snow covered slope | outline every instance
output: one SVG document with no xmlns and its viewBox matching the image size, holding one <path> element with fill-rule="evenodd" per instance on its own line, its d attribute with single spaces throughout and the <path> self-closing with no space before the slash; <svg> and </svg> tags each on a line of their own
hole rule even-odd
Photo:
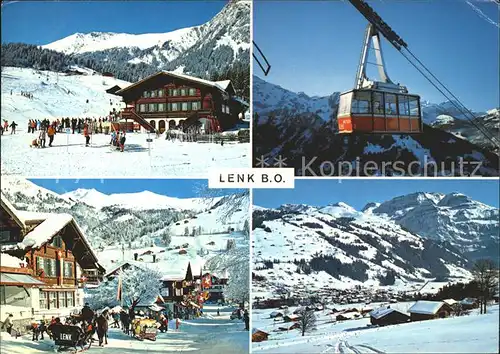
<svg viewBox="0 0 500 354">
<path fill-rule="evenodd" d="M 254 232 L 253 237 L 254 273 L 262 279 L 253 286 L 272 289 L 284 285 L 306 289 L 326 287 L 335 288 L 351 287 L 355 285 L 392 285 L 403 282 L 428 280 L 433 278 L 454 279 L 471 276 L 466 269 L 468 262 L 453 246 L 424 238 L 405 229 L 389 219 L 357 211 L 344 203 L 322 207 L 308 207 L 300 206 L 294 209 L 289 205 L 276 209 L 254 210 L 253 215 Z"/>
<path fill-rule="evenodd" d="M 208 202 L 213 204 L 217 201 L 208 201 L 203 198 L 174 198 L 146 191 L 135 193 L 123 193 L 106 195 L 94 189 L 79 189 L 63 194 L 65 198 L 81 202 L 100 209 L 111 206 L 136 210 L 161 209 L 194 210 L 202 211 L 211 205 L 207 204 Z"/>
<path fill-rule="evenodd" d="M 234 63 L 239 61 L 249 65 L 250 34 L 250 1 L 231 1 L 215 16 L 206 23 L 165 33 L 136 34 L 99 32 L 84 33 L 76 33 L 42 47 L 67 54 L 72 54 L 79 58 L 118 65 L 127 63 L 134 64 L 143 63 L 156 69 L 176 70 L 182 72 L 199 75 L 220 71 Z"/>
<path fill-rule="evenodd" d="M 296 168 L 296 174 L 301 176 L 328 175 L 351 175 L 362 176 L 373 175 L 452 176 L 467 175 L 498 176 L 500 172 L 498 155 L 491 150 L 491 144 L 487 144 L 483 136 L 469 132 L 461 135 L 454 131 L 425 125 L 422 135 L 359 135 L 348 141 L 338 134 L 336 115 L 338 103 L 338 93 L 334 93 L 329 97 L 318 98 L 292 92 L 254 76 L 253 102 L 256 116 L 253 128 L 254 156 L 264 156 L 269 162 L 280 156 L 286 158 L 287 166 Z M 430 122 L 432 116 L 440 122 L 458 121 L 460 117 L 455 118 L 449 104 L 433 105 L 427 103 L 423 109 L 425 121 Z M 370 167 L 366 170 L 363 166 L 368 163 Z M 470 124 L 463 120 L 459 124 Z M 491 131 L 498 131 L 498 126 Z M 374 161 L 378 167 L 373 168 Z"/>
<path fill-rule="evenodd" d="M 381 204 L 372 210 L 372 214 L 388 217 L 405 228 L 424 237 L 436 240 L 449 242 L 470 257 L 474 258 L 487 256 L 493 259 L 498 258 L 499 248 L 499 209 L 486 205 L 460 193 L 441 194 L 437 193 L 415 193 L 394 198 Z"/>
<path fill-rule="evenodd" d="M 16 68 L 8 67 L 2 69 L 1 78 L 2 83 L 1 92 L 1 104 L 2 118 L 20 124 L 19 128 L 25 129 L 29 119 L 36 119 L 70 117 L 101 117 L 109 114 L 112 109 L 120 110 L 122 106 L 121 97 L 109 94 L 104 91 L 115 85 L 122 87 L 129 86 L 129 82 L 99 75 L 68 75 L 60 73 L 23 68 Z M 33 94 L 33 99 L 22 96 L 20 92 L 27 92 Z"/>
</svg>

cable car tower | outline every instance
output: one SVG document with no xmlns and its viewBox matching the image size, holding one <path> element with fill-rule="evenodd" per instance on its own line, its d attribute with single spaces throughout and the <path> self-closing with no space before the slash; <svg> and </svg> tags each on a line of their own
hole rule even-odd
<svg viewBox="0 0 500 354">
<path fill-rule="evenodd" d="M 406 87 L 395 83 L 389 78 L 384 61 L 380 37 L 380 33 L 398 48 L 406 47 L 406 43 L 385 24 L 379 16 L 365 3 L 359 0 L 348 0 L 370 20 L 365 33 L 361 56 L 358 67 L 354 89 L 341 94 L 337 119 L 340 133 L 362 133 L 366 134 L 385 133 L 399 134 L 421 133 L 423 129 L 420 106 L 420 96 L 409 93 Z M 375 51 L 376 64 L 379 76 L 379 81 L 371 80 L 367 77 L 366 70 L 368 62 L 368 56 L 371 50 Z"/>
</svg>

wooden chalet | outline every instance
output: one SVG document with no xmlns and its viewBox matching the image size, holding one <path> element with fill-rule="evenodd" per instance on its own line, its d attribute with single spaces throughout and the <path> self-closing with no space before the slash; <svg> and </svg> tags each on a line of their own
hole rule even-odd
<svg viewBox="0 0 500 354">
<path fill-rule="evenodd" d="M 160 294 L 164 300 L 163 306 L 172 312 L 176 316 L 180 316 L 180 314 L 192 309 L 199 309 L 200 307 L 197 297 L 198 285 L 197 285 L 191 269 L 191 265 L 189 262 L 188 264 L 185 275 L 176 274 L 166 275 L 162 278 L 162 285 L 160 289 Z"/>
<path fill-rule="evenodd" d="M 0 239 L 0 245 L 1 257 L 9 257 L 13 265 L 15 259 L 19 260 L 19 267 L 9 266 L 2 262 L 0 269 L 2 276 L 0 283 L 1 300 L 3 305 L 9 305 L 5 293 L 13 291 L 12 287 L 30 288 L 30 316 L 41 317 L 45 315 L 51 315 L 64 316 L 81 307 L 83 299 L 83 286 L 87 284 L 98 284 L 102 279 L 105 270 L 99 263 L 79 226 L 71 215 L 65 214 L 27 212 L 16 210 L 2 194 L 1 198 L 0 221 L 1 228 Z"/>
<path fill-rule="evenodd" d="M 220 276 L 220 277 L 215 274 L 206 273 L 204 274 L 200 274 L 199 276 L 195 276 L 195 281 L 200 281 L 206 277 L 210 277 L 210 285 L 208 288 L 202 287 L 200 291 L 208 291 L 208 297 L 207 301 L 212 302 L 225 302 L 224 295 L 224 290 L 227 285 L 228 281 L 227 276 Z"/>
<path fill-rule="evenodd" d="M 411 321 L 417 321 L 448 317 L 453 311 L 452 307 L 443 301 L 428 301 L 420 300 L 408 309 L 410 316 Z"/>
<path fill-rule="evenodd" d="M 254 328 L 252 331 L 252 342 L 260 342 L 268 340 L 269 335 L 268 333 L 258 329 Z"/>
<path fill-rule="evenodd" d="M 162 133 L 166 130 L 172 129 L 189 130 L 204 133 L 223 131 L 234 127 L 238 121 L 240 114 L 245 112 L 248 108 L 241 99 L 236 97 L 234 88 L 229 80 L 221 81 L 210 81 L 183 74 L 166 71 L 161 71 L 114 93 L 121 96 L 127 107 L 121 113 L 122 119 L 128 119 L 136 121 L 147 131 L 157 131 Z"/>
<path fill-rule="evenodd" d="M 409 322 L 410 320 L 410 316 L 395 309 L 389 307 L 387 308 L 381 308 L 374 310 L 370 313 L 370 323 L 373 325 L 383 326 L 387 325 L 391 325 Z"/>
</svg>

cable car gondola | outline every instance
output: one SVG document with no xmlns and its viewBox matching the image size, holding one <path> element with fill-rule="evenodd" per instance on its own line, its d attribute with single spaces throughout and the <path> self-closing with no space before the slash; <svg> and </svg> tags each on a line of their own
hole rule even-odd
<svg viewBox="0 0 500 354">
<path fill-rule="evenodd" d="M 389 78 L 385 69 L 378 30 L 370 23 L 366 31 L 363 50 L 359 64 L 355 87 L 353 90 L 343 92 L 340 96 L 339 106 L 337 117 L 339 133 L 348 134 L 354 133 L 373 134 L 383 133 L 398 134 L 421 133 L 423 129 L 419 95 L 410 94 L 405 86 L 393 83 Z M 366 71 L 367 60 L 372 40 L 377 63 L 380 81 L 372 81 L 367 78 Z"/>
</svg>

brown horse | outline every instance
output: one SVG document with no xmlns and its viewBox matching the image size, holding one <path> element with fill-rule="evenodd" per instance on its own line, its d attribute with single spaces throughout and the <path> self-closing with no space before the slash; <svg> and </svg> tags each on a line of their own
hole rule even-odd
<svg viewBox="0 0 500 354">
<path fill-rule="evenodd" d="M 97 327 L 97 331 L 99 342 L 99 346 L 102 346 L 103 342 L 103 340 L 106 345 L 108 344 L 107 340 L 108 334 L 107 335 L 108 329 L 108 322 L 107 313 L 106 311 L 104 312 L 98 316 L 96 321 Z"/>
</svg>

